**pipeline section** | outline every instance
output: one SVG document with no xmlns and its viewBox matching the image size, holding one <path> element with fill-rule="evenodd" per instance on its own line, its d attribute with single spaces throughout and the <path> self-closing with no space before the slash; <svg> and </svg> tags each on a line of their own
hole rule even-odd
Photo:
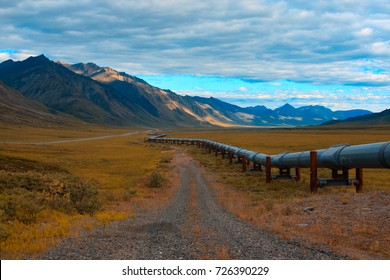
<svg viewBox="0 0 390 280">
<path fill-rule="evenodd" d="M 326 149 L 313 150 L 317 152 L 317 167 L 322 168 L 339 169 L 366 168 L 390 168 L 390 142 L 373 143 L 358 145 L 352 145 L 344 144 L 332 146 Z M 152 137 L 147 139 L 148 142 L 173 143 L 190 144 L 194 145 L 198 144 L 207 146 L 211 149 L 223 151 L 227 153 L 231 152 L 235 156 L 239 158 L 244 158 L 260 165 L 266 165 L 268 155 L 258 152 L 251 151 L 246 149 L 204 139 L 178 138 L 172 138 Z M 271 161 L 271 166 L 278 168 L 309 168 L 311 165 L 310 155 L 312 151 L 301 151 L 303 152 L 283 153 L 269 156 Z"/>
</svg>

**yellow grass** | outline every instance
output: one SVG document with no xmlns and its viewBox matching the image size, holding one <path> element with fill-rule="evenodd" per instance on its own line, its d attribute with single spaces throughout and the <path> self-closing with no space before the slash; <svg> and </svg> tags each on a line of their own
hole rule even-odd
<svg viewBox="0 0 390 280">
<path fill-rule="evenodd" d="M 144 132 L 131 136 L 90 141 L 47 145 L 30 145 L 0 144 L 0 154 L 12 157 L 18 157 L 58 166 L 74 175 L 94 182 L 98 186 L 103 203 L 103 209 L 93 216 L 44 210 L 38 213 L 35 222 L 28 224 L 17 222 L 2 224 L 0 230 L 8 235 L 7 239 L 1 242 L 0 258 L 26 258 L 37 256 L 55 244 L 59 238 L 67 236 L 77 236 L 80 230 L 90 230 L 99 225 L 106 225 L 111 221 L 134 216 L 133 205 L 141 201 L 143 208 L 148 208 L 157 201 L 153 198 L 161 196 L 161 201 L 166 201 L 167 191 L 147 188 L 146 184 L 151 173 L 157 169 L 164 174 L 169 173 L 168 164 L 172 157 L 172 153 L 167 145 L 149 144 L 143 142 Z M 231 186 L 230 190 L 224 190 L 227 194 L 232 193 L 225 200 L 231 203 L 233 208 L 241 210 L 236 214 L 245 219 L 264 219 L 270 212 L 276 218 L 273 230 L 287 235 L 284 230 L 286 223 L 283 219 L 295 217 L 284 203 L 311 196 L 308 190 L 308 169 L 302 171 L 303 181 L 298 183 L 288 181 L 266 184 L 264 177 L 257 173 L 240 173 L 240 165 L 229 165 L 226 161 L 204 153 L 196 148 L 191 148 L 192 154 L 210 170 L 217 171 L 218 181 Z M 203 138 L 222 142 L 269 154 L 324 148 L 340 143 L 358 144 L 390 140 L 390 130 L 371 130 L 331 131 L 301 130 L 212 130 L 178 131 L 168 136 L 176 137 Z M 6 142 L 56 141 L 61 140 L 87 138 L 106 135 L 119 135 L 130 131 L 126 129 L 121 129 L 88 126 L 75 128 L 53 129 L 9 127 L 0 127 L 0 140 Z M 390 171 L 381 169 L 370 170 L 364 169 L 365 191 L 380 190 L 390 191 Z M 353 188 L 320 189 L 319 195 L 354 193 Z M 372 240 L 367 246 L 368 250 L 375 252 L 384 246 L 381 241 Z M 347 196 L 342 198 L 340 204 L 349 206 L 351 199 Z M 246 205 L 237 203 L 240 196 L 249 198 Z M 356 234 L 363 235 L 366 229 L 352 228 Z M 328 170 L 321 170 L 321 175 L 329 176 Z M 221 255 L 226 255 L 221 248 Z"/>
<path fill-rule="evenodd" d="M 170 162 L 170 152 L 143 142 L 146 135 L 141 129 L 138 134 L 122 137 L 83 142 L 79 142 L 45 145 L 0 144 L 0 154 L 6 156 L 32 160 L 56 166 L 66 170 L 72 174 L 92 182 L 98 186 L 101 199 L 103 203 L 102 210 L 93 216 L 69 213 L 65 214 L 53 211 L 40 212 L 35 222 L 28 224 L 17 222 L 1 224 L 1 231 L 8 236 L 5 241 L 1 243 L 0 258 L 27 258 L 38 255 L 58 242 L 58 237 L 77 236 L 80 230 L 90 230 L 99 225 L 106 225 L 112 221 L 129 217 L 134 217 L 133 205 L 141 198 L 145 204 L 149 200 L 155 198 L 159 190 L 150 190 L 145 186 L 148 176 L 155 170 L 163 166 L 159 161 Z M 88 126 L 80 128 L 50 129 L 32 128 L 0 127 L 0 139 L 4 142 L 40 142 L 87 138 L 109 135 L 119 135 L 132 131 L 128 129 L 120 129 Z M 76 222 L 85 226 L 72 226 Z M 132 189 L 130 198 L 127 196 Z M 164 168 L 163 173 L 168 171 Z"/>
<path fill-rule="evenodd" d="M 80 215 L 76 215 L 70 216 L 63 213 L 51 211 L 42 211 L 38 216 L 37 222 L 32 224 L 26 224 L 19 222 L 13 222 L 7 225 L 7 229 L 9 236 L 5 241 L 1 242 L 1 259 L 10 258 L 14 259 L 21 258 L 34 258 L 38 252 L 39 253 L 56 244 L 59 238 L 64 237 L 69 235 L 72 225 L 81 222 L 82 216 Z"/>
<path fill-rule="evenodd" d="M 265 176 L 257 172 L 241 173 L 241 164 L 229 164 L 227 159 L 218 158 L 194 146 L 190 146 L 189 151 L 208 171 L 208 179 L 221 203 L 240 218 L 266 228 L 285 239 L 297 237 L 315 243 L 326 244 L 336 251 L 351 258 L 361 258 L 365 259 L 378 258 L 388 259 L 390 255 L 390 245 L 388 235 L 389 227 L 386 197 L 390 189 L 390 173 L 388 169 L 364 169 L 364 194 L 356 194 L 354 186 L 344 187 L 332 187 L 320 189 L 317 195 L 311 194 L 309 188 L 309 169 L 302 169 L 302 182 L 295 182 L 290 180 L 282 181 L 274 181 L 268 185 L 265 181 Z M 197 138 L 208 139 L 268 154 L 276 154 L 284 152 L 294 152 L 325 148 L 339 143 L 359 144 L 390 141 L 390 130 L 386 129 L 351 130 L 272 130 L 268 129 L 248 130 L 217 130 L 177 131 L 170 137 Z M 330 169 L 319 169 L 319 177 L 331 177 Z M 303 209 L 313 206 L 315 210 L 312 214 L 304 212 Z"/>
</svg>

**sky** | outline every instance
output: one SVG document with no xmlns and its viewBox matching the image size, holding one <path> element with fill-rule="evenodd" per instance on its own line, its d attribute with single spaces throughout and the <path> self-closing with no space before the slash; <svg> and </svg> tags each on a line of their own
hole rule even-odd
<svg viewBox="0 0 390 280">
<path fill-rule="evenodd" d="M 270 108 L 276 108 L 287 102 L 296 107 L 307 105 L 324 105 L 334 110 L 358 108 L 367 109 L 377 112 L 390 108 L 390 0 L 328 0 L 304 1 L 300 0 L 280 1 L 258 0 L 118 0 L 114 1 L 88 0 L 69 1 L 65 0 L 0 0 L 0 62 L 9 59 L 22 60 L 28 57 L 43 54 L 53 60 L 71 63 L 92 62 L 140 77 L 155 86 L 171 90 L 183 95 L 212 96 L 242 106 L 264 105 Z"/>
</svg>

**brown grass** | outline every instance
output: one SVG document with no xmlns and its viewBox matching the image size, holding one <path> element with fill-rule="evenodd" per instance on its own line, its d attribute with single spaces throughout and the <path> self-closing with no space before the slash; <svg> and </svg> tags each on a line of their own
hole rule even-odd
<svg viewBox="0 0 390 280">
<path fill-rule="evenodd" d="M 168 177 L 171 151 L 165 146 L 148 145 L 143 142 L 144 134 L 140 133 L 126 137 L 95 140 L 97 141 L 67 143 L 51 145 L 36 145 L 0 144 L 0 156 L 20 159 L 19 161 L 7 162 L 0 171 L 12 181 L 17 177 L 9 173 L 4 173 L 5 168 L 24 168 L 29 177 L 27 183 L 39 182 L 31 186 L 33 197 L 36 193 L 33 188 L 41 188 L 41 183 L 49 177 L 48 172 L 61 170 L 68 174 L 89 182 L 97 187 L 102 207 L 100 211 L 93 215 L 80 215 L 71 211 L 62 213 L 47 208 L 43 211 L 39 207 L 34 219 L 26 223 L 17 221 L 10 223 L 3 219 L 0 224 L 0 234 L 1 244 L 0 255 L 2 259 L 28 258 L 39 257 L 40 253 L 46 250 L 58 242 L 59 238 L 78 235 L 80 231 L 89 230 L 101 225 L 105 226 L 112 221 L 134 216 L 135 208 L 148 209 L 157 207 L 163 203 L 172 192 L 170 186 L 164 186 L 158 189 L 151 189 L 147 187 L 147 181 L 150 175 L 156 170 L 165 177 Z M 40 141 L 54 141 L 58 140 L 87 138 L 105 135 L 117 135 L 129 132 L 129 130 L 97 127 L 90 127 L 55 130 L 51 129 L 6 127 L 0 128 L 0 138 L 4 141 L 21 142 Z M 53 191 L 61 188 L 61 179 L 58 184 L 53 184 Z M 26 181 L 24 177 L 20 175 L 18 179 Z M 42 178 L 38 182 L 35 178 Z M 50 168 L 54 170 L 45 171 Z"/>
<path fill-rule="evenodd" d="M 351 258 L 366 259 L 390 259 L 390 241 L 388 234 L 390 227 L 389 205 L 390 173 L 383 169 L 364 169 L 365 189 L 363 194 L 356 194 L 354 187 L 335 187 L 320 189 L 318 194 L 311 194 L 308 187 L 309 173 L 307 169 L 302 169 L 302 181 L 298 183 L 291 181 L 275 181 L 270 184 L 266 184 L 263 174 L 252 172 L 240 173 L 241 165 L 237 164 L 229 164 L 227 160 L 223 160 L 207 153 L 195 147 L 191 147 L 188 151 L 209 171 L 206 176 L 217 193 L 220 200 L 227 208 L 240 218 L 270 230 L 285 239 L 295 238 L 308 240 L 313 243 L 330 245 L 334 250 Z M 286 151 L 292 152 L 323 148 L 339 143 L 361 144 L 374 142 L 389 141 L 390 137 L 390 130 L 354 130 L 350 131 L 336 130 L 319 131 L 305 130 L 293 130 L 225 131 L 216 130 L 208 132 L 202 131 L 177 133 L 171 137 L 204 138 L 238 146 L 251 150 L 272 154 L 280 153 Z M 330 176 L 330 171 L 321 168 L 319 176 L 326 177 Z M 302 210 L 308 207 L 314 207 L 314 212 L 306 212 Z"/>
</svg>

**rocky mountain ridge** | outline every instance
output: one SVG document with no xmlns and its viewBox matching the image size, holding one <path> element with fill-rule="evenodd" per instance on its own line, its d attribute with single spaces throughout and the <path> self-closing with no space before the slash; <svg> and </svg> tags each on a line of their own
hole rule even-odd
<svg viewBox="0 0 390 280">
<path fill-rule="evenodd" d="M 334 112 L 324 106 L 308 106 L 296 108 L 288 104 L 274 110 L 269 109 L 263 106 L 248 107 L 244 108 L 224 102 L 213 97 L 209 98 L 188 96 L 181 96 L 169 90 L 165 90 L 152 86 L 143 80 L 125 73 L 117 71 L 109 67 L 101 67 L 93 63 L 87 63 L 69 64 L 61 62 L 54 62 L 41 55 L 18 62 L 10 60 L 0 63 L 0 81 L 19 92 L 25 97 L 39 102 L 52 109 L 72 116 L 89 123 L 125 126 L 172 127 L 178 126 L 183 127 L 218 126 L 222 127 L 239 126 L 291 126 L 314 125 L 336 119 L 341 119 L 357 115 L 372 113 L 364 110 L 338 111 Z"/>
</svg>

